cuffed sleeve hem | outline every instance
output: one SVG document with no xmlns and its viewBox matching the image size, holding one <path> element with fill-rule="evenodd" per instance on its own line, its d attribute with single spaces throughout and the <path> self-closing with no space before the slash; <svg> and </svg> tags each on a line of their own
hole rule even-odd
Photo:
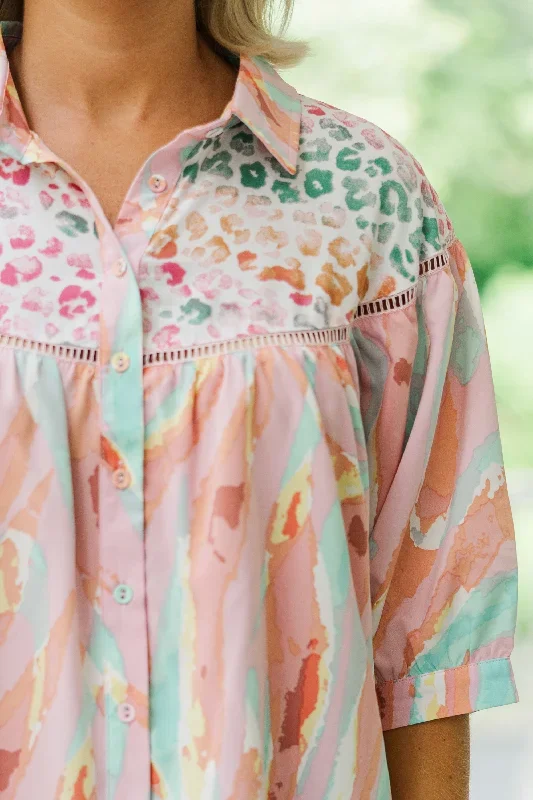
<svg viewBox="0 0 533 800">
<path fill-rule="evenodd" d="M 442 718 L 471 713 L 480 710 L 515 703 L 518 699 L 512 666 L 509 658 L 505 657 L 466 664 L 458 667 L 376 683 L 376 689 L 379 701 L 383 731 Z"/>
</svg>

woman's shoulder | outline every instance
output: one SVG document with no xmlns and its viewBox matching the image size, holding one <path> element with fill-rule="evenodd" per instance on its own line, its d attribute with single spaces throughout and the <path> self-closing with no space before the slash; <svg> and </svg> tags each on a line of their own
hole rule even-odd
<svg viewBox="0 0 533 800">
<path fill-rule="evenodd" d="M 401 291 L 416 282 L 422 271 L 420 265 L 443 254 L 455 237 L 452 224 L 435 190 L 418 160 L 404 145 L 373 122 L 348 111 L 300 94 L 301 114 L 299 163 L 307 201 L 318 201 L 323 212 L 322 223 L 339 226 L 356 234 L 359 246 L 368 254 L 366 273 L 362 282 L 361 300 L 366 301 Z"/>
</svg>

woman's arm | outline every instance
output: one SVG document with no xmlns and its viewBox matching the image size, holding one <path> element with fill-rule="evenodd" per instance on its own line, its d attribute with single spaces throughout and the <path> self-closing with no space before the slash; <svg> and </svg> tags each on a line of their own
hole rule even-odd
<svg viewBox="0 0 533 800">
<path fill-rule="evenodd" d="M 392 800 L 467 800 L 469 795 L 470 749 L 469 715 L 465 714 L 394 729 L 384 732 L 385 745 L 392 789 Z"/>
</svg>

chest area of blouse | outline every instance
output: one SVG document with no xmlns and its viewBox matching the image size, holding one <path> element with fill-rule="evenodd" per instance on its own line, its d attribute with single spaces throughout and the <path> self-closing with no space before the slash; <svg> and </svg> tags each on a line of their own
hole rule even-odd
<svg viewBox="0 0 533 800">
<path fill-rule="evenodd" d="M 351 321 L 361 299 L 371 294 L 380 297 L 411 286 L 415 277 L 404 269 L 392 276 L 379 268 L 384 261 L 375 244 L 383 237 L 383 209 L 392 217 L 401 211 L 392 203 L 380 203 L 365 181 L 355 184 L 350 172 L 359 167 L 360 158 L 350 161 L 346 152 L 336 171 L 314 166 L 318 157 L 308 143 L 303 145 L 297 174 L 291 176 L 243 124 L 239 124 L 220 137 L 206 138 L 177 156 L 148 159 L 131 189 L 115 227 L 101 224 L 102 207 L 86 185 L 76 181 L 67 169 L 53 163 L 22 164 L 5 157 L 0 163 L 0 334 L 55 345 L 97 348 L 102 336 L 102 320 L 107 330 L 114 330 L 119 316 L 123 327 L 141 328 L 144 350 L 159 351 L 265 334 L 342 327 Z M 389 223 L 387 247 L 407 249 L 409 229 Z M 116 192 L 126 191 L 126 179 Z"/>
<path fill-rule="evenodd" d="M 346 228 L 346 212 L 327 201 L 305 205 L 285 204 L 265 186 L 264 164 L 240 165 L 236 181 L 224 166 L 224 160 L 215 153 L 180 176 L 176 186 L 167 185 L 164 170 L 142 178 L 135 203 L 128 204 L 112 232 L 97 226 L 98 209 L 82 187 L 66 171 L 51 164 L 24 166 L 4 159 L 0 173 L 0 334 L 54 344 L 94 347 L 99 343 L 102 315 L 118 314 L 127 295 L 138 294 L 140 304 L 129 303 L 129 313 L 142 318 L 144 345 L 147 350 L 161 350 L 217 340 L 291 330 L 332 327 L 346 324 L 357 301 L 357 268 L 364 268 L 369 254 Z M 131 170 L 106 199 L 115 206 L 131 178 Z M 106 194 L 101 199 L 105 210 Z"/>
</svg>

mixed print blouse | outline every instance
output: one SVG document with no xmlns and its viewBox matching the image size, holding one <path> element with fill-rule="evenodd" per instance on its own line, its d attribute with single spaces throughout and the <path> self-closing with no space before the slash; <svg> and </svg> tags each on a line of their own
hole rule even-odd
<svg viewBox="0 0 533 800">
<path fill-rule="evenodd" d="M 472 267 L 441 203 L 419 163 L 401 144 L 367 120 L 296 92 L 264 59 L 226 55 L 236 68 L 235 94 L 219 119 L 181 132 L 145 160 L 129 189 L 113 228 L 90 186 L 29 127 L 9 69 L 8 53 L 21 37 L 22 22 L 1 23 L 0 100 L 0 797 L 4 800 L 382 800 L 391 798 L 382 731 L 516 701 L 510 660 L 516 613 L 515 547 L 485 331 Z"/>
</svg>

